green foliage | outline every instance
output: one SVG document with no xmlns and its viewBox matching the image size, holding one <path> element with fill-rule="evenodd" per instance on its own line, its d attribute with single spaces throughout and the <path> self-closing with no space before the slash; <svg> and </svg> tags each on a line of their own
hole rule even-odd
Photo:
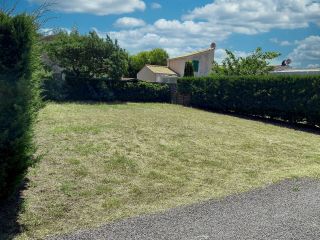
<svg viewBox="0 0 320 240">
<path fill-rule="evenodd" d="M 167 60 L 169 57 L 168 53 L 164 50 L 159 48 L 149 51 L 145 51 L 129 57 L 129 68 L 128 73 L 129 77 L 135 78 L 137 77 L 137 73 L 147 64 L 156 65 L 166 66 L 167 64 Z"/>
<path fill-rule="evenodd" d="M 167 84 L 153 83 L 139 81 L 137 82 L 121 82 L 117 83 L 110 88 L 114 96 L 117 101 L 130 102 L 155 102 L 170 103 L 170 89 Z"/>
<path fill-rule="evenodd" d="M 178 91 L 184 94 L 191 94 L 191 106 L 217 111 L 230 112 L 254 116 L 268 117 L 275 119 L 280 119 L 291 122 L 304 122 L 311 125 L 320 125 L 320 76 L 279 76 L 270 75 L 266 76 L 227 76 L 199 78 L 184 78 L 178 80 Z"/>
<path fill-rule="evenodd" d="M 41 86 L 43 99 L 46 100 L 59 101 L 63 101 L 66 97 L 65 82 L 64 80 L 60 78 L 56 78 L 52 75 L 47 75 L 43 78 L 42 79 Z"/>
<path fill-rule="evenodd" d="M 95 78 L 91 79 L 87 78 L 77 78 L 68 76 L 65 81 L 49 78 L 45 80 L 43 92 L 45 100 L 64 101 L 104 101 L 109 102 L 113 101 L 134 102 L 170 102 L 170 90 L 167 84 L 163 84 L 134 81 L 111 81 L 103 78 L 99 79 Z"/>
<path fill-rule="evenodd" d="M 32 163 L 31 158 L 33 153 L 32 134 L 32 127 L 37 111 L 40 107 L 39 88 L 39 58 L 36 40 L 36 25 L 33 17 L 23 14 L 12 17 L 0 12 L 0 110 L 0 198 L 6 197 L 21 180 L 28 166 Z"/>
<path fill-rule="evenodd" d="M 163 49 L 157 48 L 152 50 L 149 53 L 150 64 L 165 66 L 167 65 L 167 60 L 169 57 L 168 53 Z"/>
<path fill-rule="evenodd" d="M 115 42 L 108 36 L 104 39 L 100 38 L 95 32 L 91 32 L 87 35 L 81 35 L 75 28 L 70 34 L 63 31 L 57 33 L 53 40 L 46 43 L 46 50 L 51 60 L 59 64 L 59 66 L 65 69 L 66 73 L 78 77 L 94 78 L 95 77 L 103 77 L 114 80 L 118 80 L 127 73 L 128 65 L 127 54 L 118 44 L 116 40 Z"/>
<path fill-rule="evenodd" d="M 246 57 L 236 57 L 235 54 L 228 50 L 226 50 L 227 57 L 223 61 L 221 66 L 214 61 L 212 71 L 214 75 L 225 76 L 254 75 L 264 75 L 268 73 L 273 70 L 273 66 L 269 66 L 269 61 L 280 56 L 280 53 L 274 52 L 263 52 L 261 48 L 257 48 L 254 53 Z"/>
<path fill-rule="evenodd" d="M 185 64 L 184 75 L 184 77 L 192 77 L 194 76 L 194 72 L 193 63 L 191 61 L 187 61 Z"/>
</svg>

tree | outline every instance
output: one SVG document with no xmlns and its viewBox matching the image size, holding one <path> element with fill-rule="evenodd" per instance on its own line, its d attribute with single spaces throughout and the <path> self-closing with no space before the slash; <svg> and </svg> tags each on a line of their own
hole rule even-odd
<svg viewBox="0 0 320 240">
<path fill-rule="evenodd" d="M 166 66 L 167 64 L 167 60 L 169 57 L 168 53 L 163 49 L 157 48 L 150 51 L 144 51 L 139 53 L 135 55 L 129 56 L 129 67 L 128 74 L 129 72 L 129 77 L 136 78 L 138 72 L 147 64 L 157 65 Z"/>
<path fill-rule="evenodd" d="M 26 14 L 11 15 L 0 10 L 0 109 L 0 199 L 10 194 L 21 182 L 28 167 L 33 163 L 34 145 L 32 138 L 33 136 L 33 125 L 36 120 L 37 113 L 42 105 L 40 97 L 40 91 L 39 87 L 40 83 L 39 71 L 41 70 L 37 34 L 38 24 L 33 16 Z"/>
<path fill-rule="evenodd" d="M 193 77 L 194 75 L 194 70 L 193 65 L 191 61 L 187 61 L 185 65 L 184 73 L 184 77 Z"/>
<path fill-rule="evenodd" d="M 149 52 L 150 64 L 157 65 L 166 66 L 167 64 L 167 60 L 169 57 L 168 53 L 163 49 L 159 48 L 155 48 L 157 49 L 154 49 Z"/>
<path fill-rule="evenodd" d="M 228 50 L 226 50 L 227 57 L 222 61 L 222 65 L 218 65 L 215 61 L 213 64 L 212 73 L 218 75 L 264 75 L 268 73 L 273 70 L 273 67 L 269 65 L 269 61 L 281 55 L 277 52 L 263 52 L 261 48 L 257 48 L 254 53 L 246 57 L 236 57 L 235 54 Z"/>
<path fill-rule="evenodd" d="M 128 66 L 127 53 L 118 45 L 117 41 L 113 41 L 108 35 L 105 39 L 99 37 L 96 32 L 91 32 L 87 35 L 81 35 L 75 28 L 70 34 L 61 30 L 53 39 L 53 40 L 46 43 L 46 50 L 51 60 L 58 63 L 60 67 L 64 68 L 65 72 L 76 77 L 86 77 L 90 78 L 99 77 L 105 77 L 114 80 L 119 80 L 123 75 L 127 73 Z"/>
</svg>

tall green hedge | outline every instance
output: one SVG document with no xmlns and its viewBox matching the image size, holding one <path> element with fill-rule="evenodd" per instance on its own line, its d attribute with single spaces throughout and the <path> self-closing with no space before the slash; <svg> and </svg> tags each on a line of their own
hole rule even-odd
<svg viewBox="0 0 320 240">
<path fill-rule="evenodd" d="M 183 94 L 191 94 L 191 106 L 217 111 L 232 112 L 241 114 L 261 116 L 285 120 L 291 122 L 304 122 L 311 125 L 320 125 L 320 76 L 278 76 L 268 75 L 264 76 L 207 77 L 203 78 L 183 78 L 178 80 L 178 91 Z"/>
<path fill-rule="evenodd" d="M 109 85 L 109 90 L 113 93 L 114 97 L 117 101 L 140 102 L 158 102 L 169 103 L 171 100 L 170 89 L 168 85 L 166 84 L 153 83 L 137 81 L 138 82 L 118 82 L 114 84 Z"/>
<path fill-rule="evenodd" d="M 36 29 L 33 18 L 24 14 L 12 17 L 0 12 L 0 198 L 6 197 L 21 180 L 27 168 L 31 163 L 31 156 L 33 152 L 32 137 L 32 126 L 37 110 L 40 105 L 38 83 L 34 75 L 37 64 L 37 59 L 35 53 Z"/>
<path fill-rule="evenodd" d="M 65 80 L 51 78 L 44 81 L 43 88 L 43 92 L 45 100 L 64 101 L 101 101 L 110 102 L 114 101 L 133 102 L 170 102 L 170 90 L 168 84 L 163 84 L 135 81 L 111 81 L 107 79 L 96 78 L 88 79 L 90 78 L 72 77 L 68 76 Z"/>
</svg>

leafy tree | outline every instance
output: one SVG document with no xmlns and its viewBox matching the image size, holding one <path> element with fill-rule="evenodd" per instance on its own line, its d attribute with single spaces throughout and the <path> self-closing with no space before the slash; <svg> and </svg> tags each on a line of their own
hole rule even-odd
<svg viewBox="0 0 320 240">
<path fill-rule="evenodd" d="M 15 187 L 19 185 L 28 167 L 33 163 L 34 145 L 32 138 L 33 136 L 33 125 L 36 119 L 37 112 L 42 105 L 40 98 L 40 73 L 41 67 L 40 63 L 38 37 L 36 33 L 38 25 L 34 17 L 27 14 L 10 15 L 10 12 L 0 11 L 0 112 L 0 199 L 9 195 Z"/>
<path fill-rule="evenodd" d="M 138 72 L 147 64 L 157 65 L 166 66 L 167 64 L 167 60 L 169 57 L 168 53 L 163 49 L 157 48 L 150 51 L 144 51 L 139 53 L 135 55 L 129 56 L 129 68 L 128 72 L 129 77 L 136 78 Z"/>
<path fill-rule="evenodd" d="M 87 35 L 81 35 L 75 28 L 70 34 L 61 30 L 53 39 L 53 40 L 46 43 L 46 49 L 50 59 L 59 64 L 67 73 L 77 77 L 86 77 L 90 78 L 99 77 L 105 77 L 114 80 L 119 80 L 127 71 L 128 66 L 127 53 L 118 45 L 117 41 L 113 41 L 108 35 L 105 40 L 99 37 L 96 32 L 91 32 Z"/>
<path fill-rule="evenodd" d="M 187 61 L 185 65 L 184 73 L 184 77 L 193 77 L 194 75 L 194 70 L 193 65 L 191 61 Z"/>
<path fill-rule="evenodd" d="M 167 60 L 169 57 L 168 53 L 163 49 L 157 48 L 155 49 L 154 49 L 149 52 L 150 64 L 165 66 L 167 65 Z"/>
<path fill-rule="evenodd" d="M 228 50 L 226 50 L 227 56 L 222 62 L 222 65 L 218 65 L 215 61 L 213 64 L 212 73 L 218 75 L 264 75 L 268 73 L 273 70 L 273 67 L 269 65 L 269 61 L 281 55 L 277 52 L 263 52 L 261 48 L 257 48 L 254 53 L 246 57 L 236 57 L 235 54 Z"/>
</svg>

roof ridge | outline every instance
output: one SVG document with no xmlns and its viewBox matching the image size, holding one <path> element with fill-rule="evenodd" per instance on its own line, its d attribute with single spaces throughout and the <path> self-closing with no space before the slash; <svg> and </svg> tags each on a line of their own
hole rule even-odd
<svg viewBox="0 0 320 240">
<path fill-rule="evenodd" d="M 159 67 L 169 67 L 166 65 L 156 65 L 150 64 L 146 64 L 146 66 L 150 66 Z"/>
<path fill-rule="evenodd" d="M 171 58 L 168 59 L 171 60 L 181 58 L 190 56 L 205 52 L 213 50 L 213 51 L 216 49 L 212 48 L 206 48 L 208 49 L 204 49 L 188 53 L 186 53 L 186 54 Z"/>
</svg>

